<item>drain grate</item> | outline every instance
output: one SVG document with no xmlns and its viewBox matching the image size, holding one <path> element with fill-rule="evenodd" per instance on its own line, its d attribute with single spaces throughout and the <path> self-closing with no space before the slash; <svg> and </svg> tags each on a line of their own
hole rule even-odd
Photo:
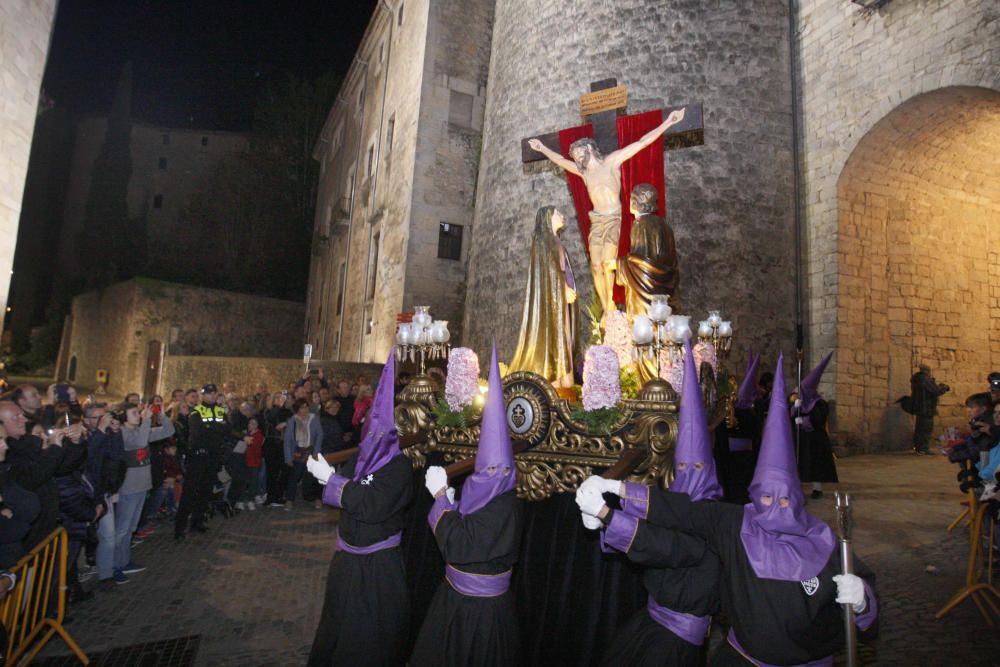
<svg viewBox="0 0 1000 667">
<path fill-rule="evenodd" d="M 89 655 L 92 667 L 189 667 L 194 665 L 201 637 L 197 635 L 183 637 L 144 643 L 123 647 L 113 648 L 106 651 Z M 38 667 L 78 667 L 79 663 L 73 654 L 34 660 L 32 664 Z"/>
</svg>

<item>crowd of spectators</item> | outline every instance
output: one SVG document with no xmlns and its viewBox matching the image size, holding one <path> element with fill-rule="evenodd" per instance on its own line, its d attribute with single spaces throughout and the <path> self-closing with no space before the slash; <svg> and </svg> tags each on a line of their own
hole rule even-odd
<svg viewBox="0 0 1000 667">
<path fill-rule="evenodd" d="M 6 572 L 61 525 L 67 531 L 69 543 L 67 583 L 71 605 L 123 584 L 146 569 L 134 556 L 136 548 L 161 526 L 173 521 L 185 492 L 185 476 L 191 461 L 191 423 L 210 384 L 200 389 L 175 389 L 168 399 L 129 392 L 122 401 L 103 401 L 92 395 L 80 397 L 72 385 L 52 384 L 43 395 L 34 385 L 20 385 L 0 395 L 0 599 L 16 582 Z M 207 516 L 192 519 L 202 532 L 207 518 L 266 507 L 291 510 L 299 496 L 320 508 L 321 487 L 304 466 L 310 453 L 330 453 L 356 445 L 371 405 L 371 387 L 366 376 L 329 382 L 322 370 L 304 375 L 276 392 L 261 384 L 243 394 L 233 383 L 224 383 L 217 403 L 224 409 L 226 438 L 221 452 L 214 453 L 209 473 L 211 496 Z M 96 577 L 98 586 L 83 585 Z"/>
</svg>

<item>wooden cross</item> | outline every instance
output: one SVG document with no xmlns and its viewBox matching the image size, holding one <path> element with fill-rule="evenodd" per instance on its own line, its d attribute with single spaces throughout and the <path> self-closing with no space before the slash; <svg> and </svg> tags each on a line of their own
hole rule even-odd
<svg viewBox="0 0 1000 667">
<path fill-rule="evenodd" d="M 627 107 L 627 92 L 624 85 L 618 86 L 615 77 L 590 83 L 591 92 L 580 96 L 581 116 L 588 117 L 593 127 L 594 138 L 601 152 L 606 155 L 619 148 L 616 121 L 618 110 Z M 686 109 L 683 121 L 671 127 L 663 136 L 668 150 L 704 144 L 704 131 L 701 102 L 691 104 L 666 107 L 662 112 L 665 119 L 672 110 Z M 546 159 L 544 155 L 530 148 L 527 142 L 534 137 L 556 153 L 562 154 L 558 131 L 521 140 L 522 163 L 528 163 Z"/>
</svg>

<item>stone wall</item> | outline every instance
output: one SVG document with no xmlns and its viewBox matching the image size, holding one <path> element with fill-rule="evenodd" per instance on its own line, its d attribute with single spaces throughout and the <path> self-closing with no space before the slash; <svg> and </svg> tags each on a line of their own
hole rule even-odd
<svg viewBox="0 0 1000 667">
<path fill-rule="evenodd" d="M 3 98 L 0 104 L 0 237 L 7 239 L 0 246 L 0 313 L 5 311 L 9 289 L 22 202 L 41 84 L 48 53 L 52 24 L 57 4 L 56 0 L 11 0 L 0 3 L 0 79 Z"/>
<path fill-rule="evenodd" d="M 307 312 L 307 340 L 315 345 L 317 356 L 348 361 L 385 360 L 394 336 L 396 314 L 402 310 L 420 105 L 420 95 L 430 0 L 387 3 L 394 9 L 391 13 L 378 5 L 313 153 L 321 166 Z M 373 159 L 369 174 L 369 151 Z"/>
<path fill-rule="evenodd" d="M 876 305 L 865 311 L 877 319 L 889 316 L 880 304 L 894 298 L 888 275 L 854 276 L 858 259 L 852 247 L 840 252 L 839 240 L 852 213 L 862 213 L 869 204 L 885 219 L 890 203 L 883 195 L 864 205 L 838 189 L 838 179 L 859 142 L 896 108 L 917 95 L 953 86 L 976 86 L 1000 90 L 1000 25 L 996 4 L 974 0 L 955 0 L 946 3 L 929 0 L 895 0 L 873 14 L 865 14 L 853 3 L 822 0 L 802 0 L 797 20 L 802 106 L 801 124 L 803 185 L 802 200 L 806 226 L 807 320 L 809 359 L 814 362 L 831 349 L 839 350 L 820 387 L 834 402 L 833 427 L 845 435 L 851 430 L 859 445 L 879 446 L 885 399 L 905 392 L 901 378 L 910 374 L 895 361 L 892 380 L 883 357 L 878 396 L 855 387 L 854 378 L 866 371 L 860 358 L 868 352 L 846 345 L 855 339 L 841 318 L 852 308 L 857 309 L 858 294 L 872 287 Z M 926 290 L 953 289 L 950 279 L 936 284 L 928 268 L 915 266 L 915 284 Z M 920 198 L 920 206 L 927 205 L 953 184 L 932 185 L 927 198 Z M 876 355 L 889 354 L 892 358 L 911 357 L 879 340 Z M 892 203 L 891 213 L 912 221 L 917 209 Z M 947 244 L 972 232 L 962 224 L 940 240 Z M 948 361 L 947 346 L 930 355 L 933 361 Z M 905 423 L 886 424 L 886 433 L 896 437 Z M 965 382 L 960 380 L 946 412 L 954 414 L 954 403 Z M 920 158 L 899 147 L 894 154 L 907 160 Z M 960 105 L 948 109 L 960 126 L 962 110 Z M 906 269 L 904 261 L 892 270 L 897 276 Z M 937 180 L 931 171 L 924 171 L 927 183 Z M 842 286 L 845 276 L 863 278 Z M 914 348 L 927 352 L 927 344 L 914 342 Z M 868 413 L 859 413 L 867 403 L 872 406 Z M 846 202 L 853 210 L 840 210 Z M 935 238 L 933 225 L 927 238 Z M 840 403 L 848 412 L 840 415 Z"/>
<path fill-rule="evenodd" d="M 466 276 L 471 238 L 475 235 L 473 217 L 492 29 L 493 2 L 481 0 L 437 0 L 431 3 L 421 97 L 421 111 L 416 161 L 403 310 L 412 312 L 413 306 L 428 305 L 436 319 L 448 320 L 454 341 L 461 341 Z M 442 223 L 461 226 L 462 246 L 459 260 L 439 258 L 439 230 Z"/>
<path fill-rule="evenodd" d="M 836 391 L 837 407 L 834 429 L 843 442 L 867 449 L 909 448 L 910 418 L 893 404 L 897 398 L 910 392 L 909 378 L 921 361 L 929 364 L 937 378 L 953 387 L 940 401 L 938 429 L 966 424 L 964 401 L 969 394 L 984 391 L 986 374 L 1000 366 L 1000 303 L 997 298 L 1000 262 L 995 251 L 1000 239 L 1000 92 L 980 88 L 952 87 L 913 97 L 880 121 L 858 144 L 845 166 L 838 185 L 839 218 L 837 256 L 839 282 Z"/>
<path fill-rule="evenodd" d="M 495 335 L 501 358 L 509 359 L 517 341 L 534 216 L 540 206 L 554 204 L 571 215 L 563 237 L 576 268 L 583 304 L 591 302 L 589 271 L 564 177 L 551 167 L 521 165 L 520 139 L 581 124 L 577 99 L 596 80 L 614 76 L 628 87 L 630 114 L 690 102 L 704 103 L 705 145 L 666 153 L 666 217 L 674 229 L 680 262 L 681 288 L 685 312 L 700 320 L 709 308 L 718 308 L 733 321 L 737 336 L 733 365 L 741 364 L 747 346 L 764 353 L 771 364 L 779 351 L 793 349 L 795 320 L 792 149 L 788 21 L 785 3 L 730 0 L 708 3 L 680 0 L 652 3 L 641 0 L 553 0 L 499 0 L 496 4 L 489 83 L 466 302 L 464 342 L 482 356 Z"/>
<path fill-rule="evenodd" d="M 270 391 L 278 391 L 287 387 L 288 383 L 301 377 L 304 367 L 301 359 L 285 359 L 207 356 L 178 356 L 170 355 L 164 359 L 160 383 L 160 392 L 166 394 L 177 388 L 199 388 L 207 382 L 213 382 L 220 386 L 225 382 L 233 383 L 239 393 L 251 393 L 258 383 L 265 383 Z M 382 369 L 381 365 L 331 362 L 317 362 L 314 367 L 323 367 L 326 377 L 331 380 L 339 378 L 355 378 L 360 374 L 367 375 L 372 382 L 377 382 Z"/>
<path fill-rule="evenodd" d="M 67 357 L 69 367 L 76 358 L 76 373 L 71 379 L 86 386 L 93 383 L 97 369 L 108 369 L 110 377 L 109 391 L 122 394 L 128 391 L 143 391 L 147 384 L 146 367 L 158 357 L 156 344 L 163 344 L 165 355 L 230 356 L 301 359 L 301 331 L 304 309 L 303 304 L 268 298 L 142 279 L 135 279 L 75 297 L 72 308 L 72 332 Z"/>
</svg>

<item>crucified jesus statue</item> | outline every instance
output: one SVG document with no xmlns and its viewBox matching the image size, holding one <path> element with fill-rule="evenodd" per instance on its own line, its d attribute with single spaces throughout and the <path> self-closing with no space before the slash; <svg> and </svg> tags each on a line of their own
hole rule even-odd
<svg viewBox="0 0 1000 667">
<path fill-rule="evenodd" d="M 665 121 L 635 142 L 605 156 L 601 154 L 595 142 L 587 138 L 572 142 L 569 152 L 572 160 L 567 159 L 547 147 L 537 139 L 530 139 L 529 146 L 563 169 L 582 178 L 594 209 L 589 214 L 591 224 L 588 239 L 592 276 L 595 290 L 605 313 L 615 308 L 613 301 L 613 289 L 621 225 L 621 165 L 658 139 L 672 126 L 682 121 L 684 117 L 684 108 L 670 113 Z"/>
</svg>

